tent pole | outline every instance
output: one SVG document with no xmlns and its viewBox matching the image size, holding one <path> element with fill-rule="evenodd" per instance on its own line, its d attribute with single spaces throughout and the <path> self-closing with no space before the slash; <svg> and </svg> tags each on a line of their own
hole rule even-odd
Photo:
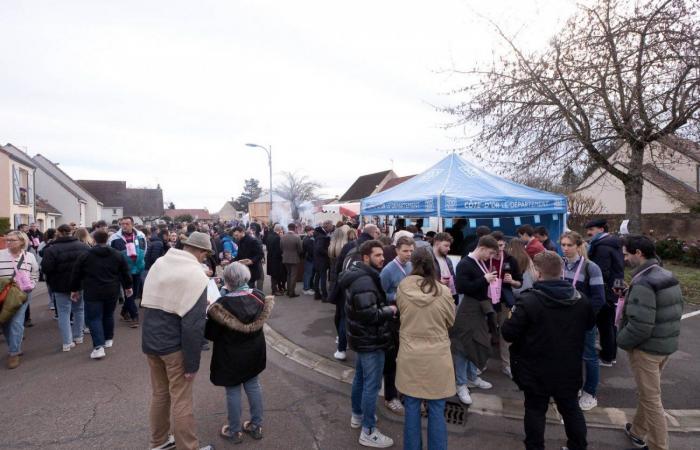
<svg viewBox="0 0 700 450">
<path fill-rule="evenodd" d="M 438 195 L 437 200 L 437 207 L 438 227 L 438 232 L 442 232 L 443 230 L 442 218 L 440 205 L 441 205 L 440 199 L 441 197 L 442 196 Z"/>
</svg>

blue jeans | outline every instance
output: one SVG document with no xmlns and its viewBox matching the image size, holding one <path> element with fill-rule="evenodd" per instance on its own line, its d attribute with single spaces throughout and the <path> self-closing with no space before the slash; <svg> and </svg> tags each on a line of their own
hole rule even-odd
<svg viewBox="0 0 700 450">
<path fill-rule="evenodd" d="M 82 338 L 84 326 L 84 302 L 82 298 L 77 302 L 71 301 L 70 294 L 53 292 L 58 315 L 58 323 L 63 345 L 68 345 L 72 343 L 74 339 Z M 72 327 L 70 323 L 70 316 L 72 312 L 74 321 Z"/>
<path fill-rule="evenodd" d="M 459 353 L 452 352 L 456 381 L 457 386 L 466 385 L 469 381 L 473 381 L 477 379 L 477 368 L 475 364 L 470 361 L 463 355 Z"/>
<path fill-rule="evenodd" d="M 303 287 L 303 291 L 308 291 L 314 289 L 312 284 L 314 272 L 313 266 L 313 262 L 305 260 L 304 263 Z"/>
<path fill-rule="evenodd" d="M 426 400 L 428 411 L 428 450 L 447 450 L 447 432 L 444 414 L 446 399 L 440 399 L 438 400 Z M 404 427 L 404 450 L 422 450 L 421 414 L 420 409 L 422 399 L 404 395 L 405 416 Z"/>
<path fill-rule="evenodd" d="M 85 302 L 85 319 L 86 323 L 89 328 L 94 348 L 103 347 L 105 344 L 105 340 L 112 340 L 114 335 L 114 312 L 116 307 L 117 299 L 87 299 Z"/>
<path fill-rule="evenodd" d="M 23 338 L 24 328 L 25 314 L 31 299 L 31 293 L 28 293 L 27 301 L 20 307 L 11 319 L 2 325 L 3 333 L 7 342 L 10 356 L 15 356 L 21 354 L 21 346 Z"/>
<path fill-rule="evenodd" d="M 133 320 L 138 319 L 138 309 L 135 300 L 140 297 L 142 288 L 142 284 L 141 273 L 137 274 L 132 274 L 132 285 L 133 293 L 130 297 L 126 297 L 122 309 L 122 316 L 125 312 L 128 314 L 129 318 Z"/>
<path fill-rule="evenodd" d="M 261 427 L 263 422 L 263 407 L 262 390 L 257 375 L 242 384 L 244 390 L 245 390 L 249 405 L 251 414 L 251 423 L 256 426 Z M 241 432 L 241 384 L 235 386 L 226 387 L 226 395 L 230 433 Z"/>
<path fill-rule="evenodd" d="M 351 395 L 352 414 L 356 417 L 362 417 L 362 423 L 363 431 L 370 432 L 375 427 L 376 423 L 375 417 L 377 397 L 381 386 L 385 355 L 383 349 L 371 352 L 357 352 L 356 357 L 355 375 L 353 381 Z"/>
<path fill-rule="evenodd" d="M 598 355 L 595 347 L 596 327 L 591 328 L 593 329 L 587 331 L 585 336 L 583 357 L 585 369 L 585 377 L 583 389 L 586 392 L 595 397 L 596 395 L 598 384 L 599 384 L 600 372 Z"/>
<path fill-rule="evenodd" d="M 337 350 L 343 352 L 347 351 L 347 344 L 346 323 L 346 319 L 345 315 L 344 308 L 341 308 L 341 313 L 340 318 L 337 329 L 338 335 L 338 341 Z"/>
</svg>

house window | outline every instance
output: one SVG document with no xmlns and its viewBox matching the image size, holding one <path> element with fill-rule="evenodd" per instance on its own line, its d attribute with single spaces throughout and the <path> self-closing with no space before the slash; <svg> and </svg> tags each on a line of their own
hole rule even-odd
<svg viewBox="0 0 700 450">
<path fill-rule="evenodd" d="M 20 205 L 29 205 L 29 172 L 23 168 L 19 168 L 19 191 L 20 195 L 19 202 Z"/>
<path fill-rule="evenodd" d="M 113 209 L 113 215 L 117 215 L 117 209 Z"/>
</svg>

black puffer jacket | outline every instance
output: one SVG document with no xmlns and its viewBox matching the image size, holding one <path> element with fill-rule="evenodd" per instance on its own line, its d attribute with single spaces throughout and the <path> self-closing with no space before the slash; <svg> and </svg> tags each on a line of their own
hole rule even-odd
<svg viewBox="0 0 700 450">
<path fill-rule="evenodd" d="M 150 238 L 145 257 L 145 269 L 149 271 L 151 267 L 155 262 L 155 261 L 166 253 L 167 249 L 162 239 L 158 235 L 154 235 Z"/>
<path fill-rule="evenodd" d="M 205 337 L 213 342 L 213 351 L 210 369 L 210 379 L 213 384 L 219 386 L 235 386 L 245 382 L 256 376 L 266 368 L 266 346 L 264 334 L 262 329 L 272 310 L 274 304 L 273 297 L 265 297 L 261 291 L 253 290 L 250 294 L 239 296 L 225 296 L 221 298 L 210 307 L 205 332 Z"/>
<path fill-rule="evenodd" d="M 393 309 L 389 307 L 380 281 L 379 272 L 373 268 L 361 262 L 355 262 L 342 274 L 338 282 L 339 286 L 345 293 L 345 308 L 347 324 L 347 335 L 350 348 L 356 352 L 370 352 L 378 350 L 385 350 L 391 347 L 392 339 L 389 322 L 394 315 Z"/>
<path fill-rule="evenodd" d="M 70 286 L 72 292 L 83 290 L 85 301 L 101 301 L 116 300 L 120 294 L 120 285 L 127 289 L 132 288 L 132 279 L 127 263 L 120 252 L 108 246 L 97 246 L 79 256 L 73 267 Z"/>
<path fill-rule="evenodd" d="M 545 395 L 574 395 L 583 384 L 581 366 L 585 333 L 595 325 L 595 315 L 589 300 L 573 288 L 567 280 L 550 280 L 535 283 L 534 288 L 523 292 L 512 311 L 512 315 L 503 325 L 501 332 L 504 339 L 512 343 L 510 347 L 511 363 L 514 380 L 522 390 Z"/>
<path fill-rule="evenodd" d="M 71 292 L 70 286 L 70 282 L 74 264 L 77 259 L 83 254 L 89 251 L 90 247 L 73 236 L 59 237 L 54 240 L 50 246 L 45 249 L 41 265 L 41 269 L 45 276 L 50 289 L 54 292 L 66 294 Z"/>
<path fill-rule="evenodd" d="M 605 292 L 606 300 L 609 305 L 613 305 L 617 302 L 617 297 L 612 290 L 615 279 L 624 279 L 624 259 L 622 251 L 622 243 L 619 237 L 612 235 L 606 235 L 591 242 L 588 253 L 591 260 L 598 265 L 602 273 L 605 286 Z"/>
<path fill-rule="evenodd" d="M 318 272 L 329 268 L 330 264 L 330 259 L 328 253 L 331 237 L 322 227 L 317 227 L 314 232 L 314 257 L 313 259 L 314 267 Z"/>
</svg>

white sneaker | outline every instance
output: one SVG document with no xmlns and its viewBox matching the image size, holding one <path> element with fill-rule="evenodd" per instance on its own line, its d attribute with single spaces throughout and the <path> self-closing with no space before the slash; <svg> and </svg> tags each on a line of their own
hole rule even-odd
<svg viewBox="0 0 700 450">
<path fill-rule="evenodd" d="M 502 368 L 502 373 L 506 375 L 507 377 L 511 379 L 513 378 L 512 373 L 510 366 L 507 366 Z"/>
<path fill-rule="evenodd" d="M 596 398 L 584 391 L 583 392 L 579 400 L 580 408 L 584 411 L 588 411 L 596 407 L 598 403 Z"/>
<path fill-rule="evenodd" d="M 470 388 L 477 388 L 487 390 L 493 388 L 492 384 L 484 380 L 477 376 L 476 380 L 472 381 L 468 381 L 467 386 Z"/>
<path fill-rule="evenodd" d="M 70 344 L 62 346 L 62 350 L 63 352 L 67 352 L 71 350 L 71 349 L 75 347 L 75 343 L 71 342 Z"/>
<path fill-rule="evenodd" d="M 468 387 L 465 385 L 459 385 L 457 388 L 457 394 L 459 399 L 461 403 L 468 405 L 472 405 L 472 400 Z"/>
<path fill-rule="evenodd" d="M 83 344 L 84 340 L 84 338 L 82 337 L 78 337 L 80 338 L 76 338 L 73 340 L 75 344 Z"/>
<path fill-rule="evenodd" d="M 334 354 L 334 358 L 337 360 L 341 361 L 345 361 L 347 359 L 346 352 L 340 351 L 336 351 Z"/>
<path fill-rule="evenodd" d="M 350 425 L 352 429 L 359 429 L 362 425 L 362 416 L 356 416 L 352 413 L 351 418 Z"/>
<path fill-rule="evenodd" d="M 397 398 L 387 402 L 386 400 L 384 403 L 386 408 L 393 413 L 401 416 L 405 415 L 405 409 L 403 405 L 399 399 Z"/>
<path fill-rule="evenodd" d="M 339 336 L 336 336 L 335 341 L 336 344 L 340 343 L 339 342 Z"/>
<path fill-rule="evenodd" d="M 105 351 L 103 347 L 96 347 L 91 353 L 90 358 L 93 359 L 100 359 L 105 357 L 106 356 Z"/>
<path fill-rule="evenodd" d="M 374 428 L 373 432 L 368 435 L 363 432 L 361 432 L 359 439 L 359 444 L 367 447 L 380 448 L 387 448 L 393 446 L 394 443 L 392 439 L 387 436 L 383 435 L 377 428 Z"/>
<path fill-rule="evenodd" d="M 169 450 L 174 449 L 176 448 L 174 435 L 170 434 L 167 441 L 163 444 L 157 447 L 152 448 L 151 450 Z"/>
<path fill-rule="evenodd" d="M 106 340 L 105 343 L 104 347 L 107 348 L 111 348 L 113 345 L 113 340 L 109 339 L 110 340 Z"/>
</svg>

